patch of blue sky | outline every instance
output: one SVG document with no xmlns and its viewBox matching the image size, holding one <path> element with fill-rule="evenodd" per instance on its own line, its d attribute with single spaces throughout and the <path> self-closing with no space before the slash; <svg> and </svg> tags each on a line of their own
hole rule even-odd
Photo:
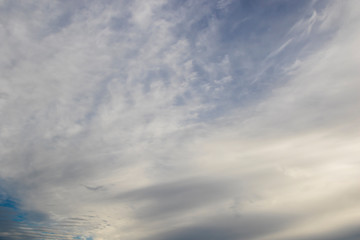
<svg viewBox="0 0 360 240">
<path fill-rule="evenodd" d="M 8 213 L 12 213 L 8 215 L 2 214 L 4 219 L 6 219 L 9 221 L 19 222 L 23 222 L 26 221 L 26 216 L 27 214 L 19 208 L 19 204 L 15 201 L 9 198 L 5 199 L 0 201 L 0 207 L 6 208 L 10 210 Z"/>
<path fill-rule="evenodd" d="M 20 205 L 17 200 L 11 197 L 6 193 L 3 191 L 1 191 L 0 194 L 0 207 L 2 207 L 3 210 L 7 209 L 6 211 L 2 211 L 5 213 L 1 213 L 1 209 L 0 209 L 0 213 L 3 219 L 3 220 L 19 222 L 23 222 L 25 219 L 25 213 L 20 209 Z"/>
<path fill-rule="evenodd" d="M 228 6 L 227 10 L 217 9 L 215 3 L 206 6 L 210 9 L 198 15 L 191 16 L 190 21 L 184 21 L 175 26 L 179 34 L 179 38 L 184 37 L 189 41 L 192 51 L 196 52 L 196 56 L 193 60 L 193 65 L 198 77 L 197 80 L 192 83 L 191 88 L 195 94 L 201 95 L 206 103 L 213 102 L 221 108 L 230 103 L 238 103 L 253 98 L 258 100 L 260 92 L 265 90 L 262 84 L 259 86 L 253 84 L 253 79 L 257 77 L 261 62 L 274 48 L 278 47 L 279 43 L 286 40 L 284 36 L 289 27 L 297 21 L 302 12 L 298 9 L 306 9 L 308 2 L 298 3 L 281 3 L 285 6 L 280 7 L 276 5 L 268 8 L 261 7 L 265 2 L 255 4 L 245 1 L 236 1 Z M 230 60 L 228 63 L 230 69 L 228 73 L 219 73 L 215 76 L 209 76 L 212 74 L 205 67 L 212 65 L 217 66 L 226 55 Z M 277 79 L 275 76 L 277 66 L 266 67 L 263 71 L 267 76 L 256 80 L 271 86 L 270 79 Z M 211 28 L 214 20 L 216 24 L 214 33 L 209 32 L 207 36 L 207 46 L 200 45 L 198 44 L 203 34 Z M 230 77 L 234 80 L 225 85 L 218 86 L 213 82 L 220 80 L 225 77 Z M 281 12 L 287 12 L 288 21 L 283 21 L 283 16 L 279 17 Z M 219 93 L 219 87 L 224 88 L 223 94 Z M 294 12 L 298 12 L 298 14 L 291 14 Z"/>
<path fill-rule="evenodd" d="M 18 209 L 18 204 L 16 203 L 17 202 L 9 198 L 5 198 L 7 199 L 0 200 L 0 206 L 9 208 L 14 209 Z"/>
<path fill-rule="evenodd" d="M 195 82 L 191 89 L 198 89 L 199 93 L 204 96 L 204 102 L 213 102 L 216 106 L 203 116 L 214 116 L 223 114 L 225 109 L 232 109 L 255 101 L 259 101 L 264 97 L 278 84 L 282 84 L 286 77 L 283 71 L 302 56 L 306 56 L 306 53 L 301 54 L 306 46 L 315 44 L 318 37 L 312 36 L 302 39 L 298 39 L 293 34 L 289 33 L 289 29 L 303 18 L 310 18 L 315 10 L 320 11 L 323 5 L 319 4 L 317 6 L 309 7 L 312 1 L 284 1 L 274 4 L 264 1 L 235 1 L 228 6 L 227 11 L 216 9 L 208 13 L 212 16 L 216 15 L 216 32 L 207 36 L 212 48 L 197 54 L 202 55 L 201 59 L 207 59 L 206 66 L 219 64 L 221 58 L 228 57 L 229 70 L 227 74 L 232 78 L 230 82 L 222 86 L 223 92 L 204 91 L 203 86 L 208 85 L 210 89 L 217 89 L 214 81 L 203 67 L 204 63 L 198 63 L 194 61 L 195 70 L 198 75 L 199 81 Z M 195 39 L 209 26 L 210 16 L 204 16 L 192 25 L 193 29 L 191 31 Z M 215 78 L 220 79 L 227 75 L 219 75 Z M 324 43 L 324 39 L 317 41 Z"/>
<path fill-rule="evenodd" d="M 55 233 L 50 231 L 40 231 L 44 228 L 47 228 L 48 224 L 43 220 L 47 219 L 47 216 L 39 212 L 29 211 L 24 211 L 21 207 L 20 201 L 13 198 L 3 191 L 2 190 L 0 197 L 0 231 L 11 231 L 18 232 L 25 240 L 29 236 L 33 234 L 41 236 L 50 235 L 55 235 Z M 29 229 L 30 233 L 23 233 L 23 228 Z"/>
<path fill-rule="evenodd" d="M 89 236 L 91 237 L 87 236 L 77 236 L 72 239 L 85 240 L 93 240 L 93 237 Z"/>
</svg>

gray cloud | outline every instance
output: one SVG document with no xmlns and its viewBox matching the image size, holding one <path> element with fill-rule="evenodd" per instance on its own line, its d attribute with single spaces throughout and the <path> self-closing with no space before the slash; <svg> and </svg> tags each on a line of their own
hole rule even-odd
<svg viewBox="0 0 360 240">
<path fill-rule="evenodd" d="M 252 239 L 256 240 L 301 239 L 353 239 L 358 236 L 353 224 L 359 221 L 358 151 L 359 85 L 359 55 L 355 54 L 359 40 L 359 3 L 350 0 L 342 2 L 309 1 L 153 1 L 52 1 L 0 1 L 0 79 L 0 239 L 137 239 Z M 15 199 L 14 205 L 9 204 L 8 199 Z"/>
<path fill-rule="evenodd" d="M 230 183 L 224 181 L 189 179 L 185 180 L 163 184 L 164 183 L 120 194 L 116 198 L 117 200 L 124 201 L 135 208 L 135 214 L 139 219 L 144 220 L 148 219 L 152 221 L 161 220 L 167 217 L 170 217 L 185 213 L 195 208 L 205 207 L 212 204 L 211 203 L 231 197 L 231 190 Z M 138 203 L 145 203 L 145 206 L 138 209 L 136 207 Z M 233 189 L 238 188 L 233 182 Z"/>
<path fill-rule="evenodd" d="M 358 231 L 359 226 L 355 226 L 351 227 L 346 227 L 345 229 L 334 231 L 324 234 L 318 234 L 310 235 L 305 237 L 299 238 L 292 238 L 295 240 L 303 240 L 311 238 L 311 239 L 320 240 L 335 240 L 339 239 L 344 240 L 354 240 L 359 238 L 360 234 L 359 229 Z"/>
<path fill-rule="evenodd" d="M 257 215 L 244 215 L 240 217 L 228 216 L 219 216 L 202 223 L 195 224 L 192 226 L 175 229 L 156 236 L 152 239 L 187 240 L 204 239 L 235 239 L 239 240 L 244 239 L 255 239 L 266 234 L 267 233 L 276 231 L 289 226 L 294 220 L 292 216 L 269 214 L 261 214 Z"/>
</svg>

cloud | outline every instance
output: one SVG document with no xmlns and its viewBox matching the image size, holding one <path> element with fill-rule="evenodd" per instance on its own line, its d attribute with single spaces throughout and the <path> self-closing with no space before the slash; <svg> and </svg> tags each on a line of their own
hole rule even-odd
<svg viewBox="0 0 360 240">
<path fill-rule="evenodd" d="M 152 239 L 190 240 L 201 239 L 205 238 L 208 239 L 251 239 L 255 236 L 259 236 L 275 230 L 283 228 L 289 224 L 289 216 L 280 216 L 269 214 L 264 214 L 262 215 L 245 215 L 240 217 L 226 216 L 219 216 L 213 219 L 211 219 L 203 223 L 197 224 L 193 226 L 180 228 L 175 230 L 163 233 Z"/>
<path fill-rule="evenodd" d="M 207 206 L 213 202 L 226 198 L 230 194 L 229 183 L 219 182 L 213 180 L 210 182 L 202 182 L 204 180 L 188 179 L 185 180 L 152 186 L 119 194 L 115 199 L 122 202 L 125 201 L 135 209 L 135 215 L 141 220 L 149 220 L 154 221 L 158 220 L 163 221 L 168 216 L 172 217 L 185 214 L 195 208 L 199 209 L 199 208 Z M 139 209 L 135 206 L 140 205 Z"/>
<path fill-rule="evenodd" d="M 321 1 L 290 2 L 284 1 L 186 1 L 80 2 L 64 1 L 27 3 L 19 1 L 1 1 L 0 36 L 2 40 L 0 60 L 0 132 L 0 239 L 177 239 L 252 239 L 256 240 L 293 239 L 355 239 L 357 234 L 359 187 L 358 150 L 359 86 L 359 56 L 355 53 L 360 39 L 359 26 L 359 4 L 355 1 L 329 3 Z"/>
</svg>

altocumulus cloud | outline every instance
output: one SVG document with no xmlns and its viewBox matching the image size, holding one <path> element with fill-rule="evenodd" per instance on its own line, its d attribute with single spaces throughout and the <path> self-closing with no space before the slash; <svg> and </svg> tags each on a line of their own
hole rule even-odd
<svg viewBox="0 0 360 240">
<path fill-rule="evenodd" d="M 360 39 L 360 3 L 355 0 L 333 1 L 233 1 L 229 0 L 209 1 L 46 1 L 20 1 L 0 0 L 0 239 L 82 239 L 93 240 L 121 239 L 196 240 L 200 239 L 257 240 L 315 240 L 359 239 L 360 205 L 359 127 L 360 113 L 360 56 L 357 52 Z"/>
</svg>

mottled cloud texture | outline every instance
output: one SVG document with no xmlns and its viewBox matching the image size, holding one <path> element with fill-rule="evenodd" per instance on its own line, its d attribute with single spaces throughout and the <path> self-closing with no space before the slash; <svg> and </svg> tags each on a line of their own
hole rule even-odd
<svg viewBox="0 0 360 240">
<path fill-rule="evenodd" d="M 104 1 L 34 1 L 0 0 L 0 240 L 28 239 L 139 240 L 356 240 L 360 239 L 360 93 L 360 2 L 356 0 L 318 1 L 255 0 L 183 1 L 174 0 Z"/>
</svg>

